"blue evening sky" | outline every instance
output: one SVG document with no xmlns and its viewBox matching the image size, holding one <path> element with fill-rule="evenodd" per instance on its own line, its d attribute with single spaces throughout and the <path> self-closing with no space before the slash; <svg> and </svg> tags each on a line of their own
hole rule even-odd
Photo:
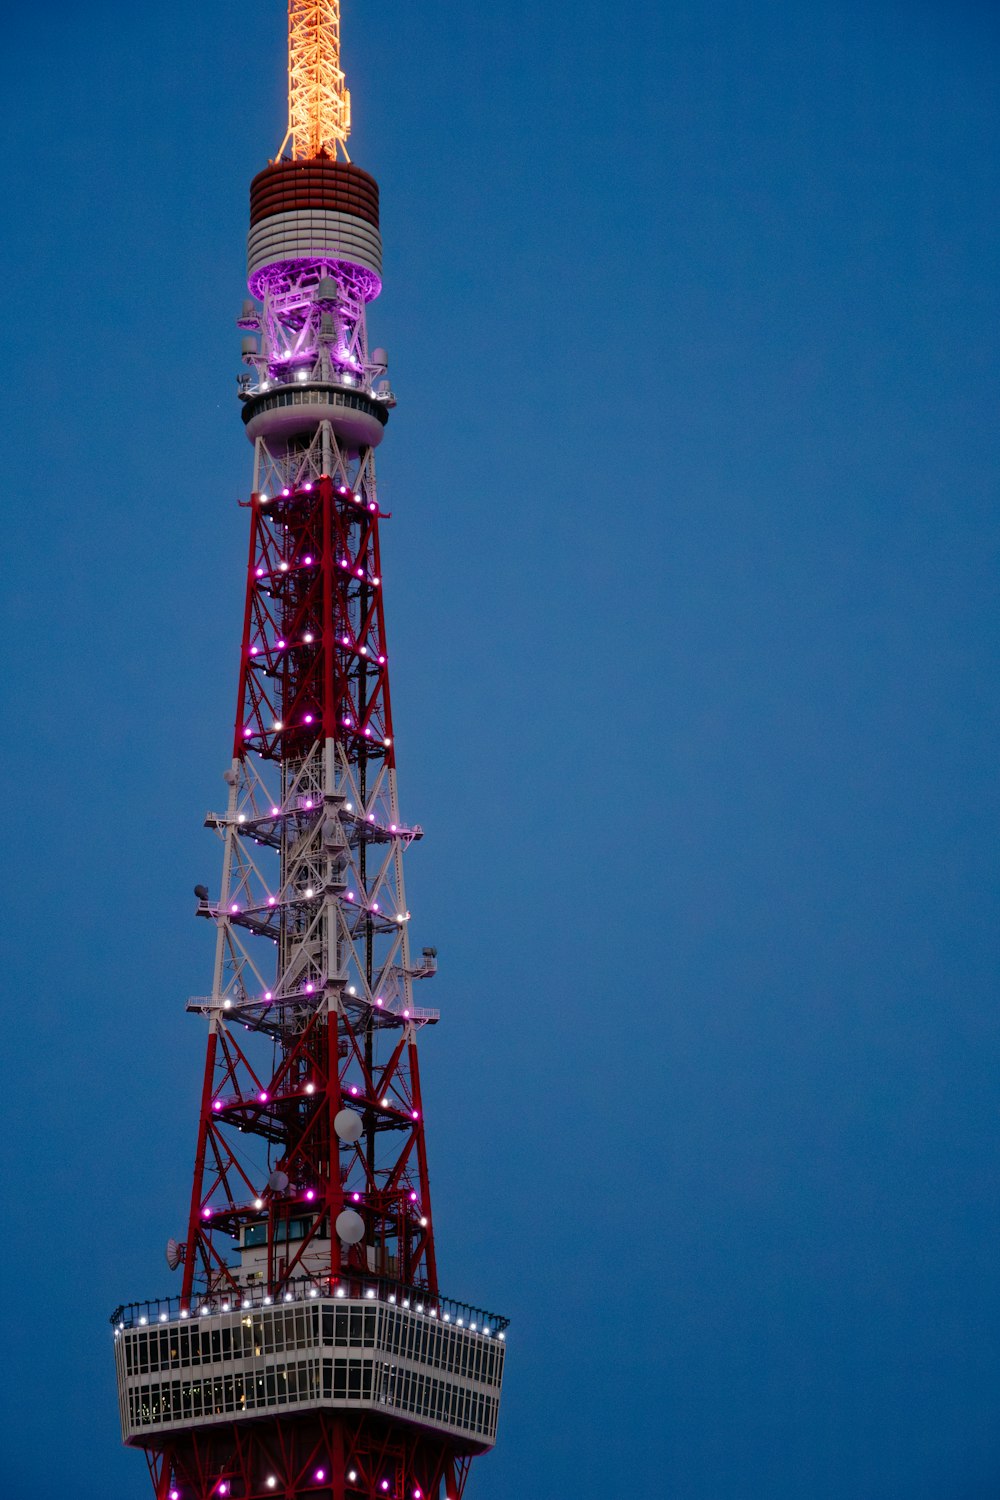
<svg viewBox="0 0 1000 1500">
<path fill-rule="evenodd" d="M 344 0 L 344 56 L 357 114 L 353 156 L 381 182 L 387 281 L 371 319 L 400 399 L 382 453 L 386 595 L 403 810 L 428 830 L 407 869 L 414 938 L 441 951 L 433 998 L 445 1015 L 422 1049 L 443 1288 L 513 1318 L 499 1448 L 472 1471 L 471 1500 L 993 1500 L 1000 1492 L 997 628 L 998 10 L 973 0 L 583 0 L 495 5 Z M 204 1037 L 184 1000 L 209 985 L 211 933 L 192 919 L 194 882 L 216 883 L 220 851 L 200 820 L 222 801 L 239 651 L 250 457 L 235 398 L 248 186 L 284 133 L 283 0 L 181 0 L 168 5 L 54 2 L 4 13 L 0 248 L 4 264 L 7 858 L 6 1263 L 1 1494 L 14 1500 L 133 1500 L 149 1491 L 142 1457 L 120 1450 L 107 1316 L 117 1302 L 173 1289 L 162 1245 L 184 1229 Z"/>
</svg>

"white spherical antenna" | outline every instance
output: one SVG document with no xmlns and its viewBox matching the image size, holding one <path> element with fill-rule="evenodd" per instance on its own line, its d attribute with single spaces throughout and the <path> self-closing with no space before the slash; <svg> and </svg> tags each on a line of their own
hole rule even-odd
<svg viewBox="0 0 1000 1500">
<path fill-rule="evenodd" d="M 165 1249 L 165 1253 L 168 1266 L 171 1270 L 176 1270 L 184 1258 L 184 1247 L 172 1237 L 168 1239 Z"/>
<path fill-rule="evenodd" d="M 334 1129 L 341 1141 L 350 1144 L 357 1142 L 361 1137 L 363 1129 L 362 1119 L 357 1113 L 349 1109 L 344 1109 L 337 1113 L 334 1120 Z"/>
<path fill-rule="evenodd" d="M 338 1236 L 345 1244 L 351 1245 L 356 1244 L 363 1238 L 365 1230 L 364 1222 L 360 1215 L 347 1208 L 338 1215 L 335 1225 Z"/>
<path fill-rule="evenodd" d="M 273 1192 L 282 1193 L 288 1188 L 289 1180 L 287 1174 L 280 1170 L 276 1169 L 270 1173 L 268 1180 L 268 1187 Z"/>
</svg>

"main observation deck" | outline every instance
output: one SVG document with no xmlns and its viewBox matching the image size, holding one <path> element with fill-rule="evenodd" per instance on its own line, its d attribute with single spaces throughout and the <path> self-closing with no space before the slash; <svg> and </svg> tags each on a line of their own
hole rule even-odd
<svg viewBox="0 0 1000 1500">
<path fill-rule="evenodd" d="M 174 1299 L 120 1307 L 112 1317 L 123 1441 L 134 1446 L 158 1446 L 161 1435 L 275 1413 L 341 1409 L 390 1414 L 420 1427 L 450 1435 L 471 1456 L 494 1446 L 505 1353 L 506 1320 L 413 1288 L 375 1278 L 368 1284 L 355 1279 L 332 1294 L 320 1292 L 309 1277 L 274 1299 L 256 1287 L 202 1301 L 187 1311 Z"/>
</svg>

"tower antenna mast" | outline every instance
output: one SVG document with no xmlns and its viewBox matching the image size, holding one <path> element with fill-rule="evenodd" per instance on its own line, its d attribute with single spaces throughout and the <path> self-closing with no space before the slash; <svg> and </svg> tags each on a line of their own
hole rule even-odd
<svg viewBox="0 0 1000 1500">
<path fill-rule="evenodd" d="M 244 602 L 229 639 L 239 668 L 223 805 L 205 818 L 221 842 L 221 871 L 214 885 L 195 886 L 196 914 L 216 931 L 211 989 L 187 1002 L 206 1030 L 190 1204 L 164 1249 L 179 1282 L 170 1296 L 120 1306 L 112 1316 L 123 1441 L 144 1451 L 158 1500 L 461 1500 L 472 1460 L 495 1446 L 508 1320 L 440 1290 L 418 1045 L 438 1017 L 413 991 L 437 972 L 437 948 L 411 949 L 403 857 L 423 831 L 400 810 L 381 541 L 389 515 L 380 502 L 375 459 L 394 405 L 386 349 L 369 344 L 368 313 L 383 288 L 378 183 L 346 156 L 350 101 L 340 66 L 340 0 L 289 0 L 289 124 L 281 154 L 252 179 L 239 400 L 252 453 Z"/>
<path fill-rule="evenodd" d="M 345 162 L 350 160 L 346 145 L 351 127 L 350 95 L 340 63 L 340 0 L 288 0 L 288 126 L 277 157 L 282 157 L 290 145 L 292 159 L 303 160 L 326 156 L 336 159 L 339 150 Z"/>
</svg>

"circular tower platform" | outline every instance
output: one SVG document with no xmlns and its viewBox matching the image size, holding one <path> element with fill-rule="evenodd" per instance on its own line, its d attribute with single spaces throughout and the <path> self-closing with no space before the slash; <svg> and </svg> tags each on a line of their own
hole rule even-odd
<svg viewBox="0 0 1000 1500">
<path fill-rule="evenodd" d="M 319 156 L 310 160 L 276 161 L 255 176 L 251 184 L 248 253 L 249 288 L 254 296 L 261 297 L 272 274 L 284 265 L 312 261 L 354 269 L 359 292 L 366 302 L 374 299 L 381 289 L 382 249 L 379 228 L 379 188 L 373 177 L 354 165 Z"/>
</svg>

